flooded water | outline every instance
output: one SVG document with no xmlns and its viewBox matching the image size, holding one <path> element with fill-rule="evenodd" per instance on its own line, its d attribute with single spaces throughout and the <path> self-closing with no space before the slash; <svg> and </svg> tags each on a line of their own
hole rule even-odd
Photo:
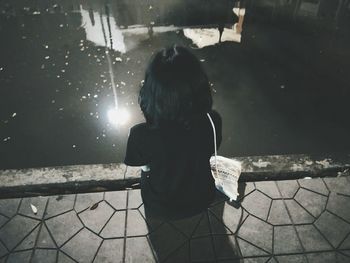
<svg viewBox="0 0 350 263">
<path fill-rule="evenodd" d="M 345 152 L 350 150 L 349 96 L 350 92 L 350 10 L 349 1 L 295 1 L 291 0 L 232 1 L 135 0 L 91 1 L 68 0 L 64 1 L 6 1 L 0 2 L 0 169 L 119 162 L 123 160 L 129 128 L 135 124 L 144 121 L 136 100 L 146 65 L 153 52 L 175 43 L 190 48 L 202 62 L 211 82 L 215 107 L 223 117 L 223 142 L 219 153 L 228 156 L 260 155 L 267 154 Z"/>
</svg>

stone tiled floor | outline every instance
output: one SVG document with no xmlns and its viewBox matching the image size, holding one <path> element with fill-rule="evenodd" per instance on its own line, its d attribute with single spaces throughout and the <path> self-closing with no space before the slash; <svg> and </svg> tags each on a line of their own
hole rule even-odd
<svg viewBox="0 0 350 263">
<path fill-rule="evenodd" d="M 236 203 L 229 203 L 223 198 L 218 198 L 206 212 L 188 219 L 169 222 L 163 222 L 152 219 L 144 211 L 139 190 L 29 198 L 0 200 L 0 262 L 131 262 L 296 262 L 350 262 L 350 177 L 320 179 L 246 183 L 240 185 L 241 199 Z M 31 208 L 32 203 L 38 210 L 35 215 Z"/>
</svg>

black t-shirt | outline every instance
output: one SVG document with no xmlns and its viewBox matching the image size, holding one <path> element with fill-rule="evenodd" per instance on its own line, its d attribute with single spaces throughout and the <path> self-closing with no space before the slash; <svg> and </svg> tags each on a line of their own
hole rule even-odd
<svg viewBox="0 0 350 263">
<path fill-rule="evenodd" d="M 159 128 L 154 128 L 146 123 L 136 125 L 130 129 L 125 159 L 125 164 L 131 166 L 139 166 L 148 165 L 151 171 L 141 173 L 141 194 L 145 207 L 153 214 L 164 218 L 173 219 L 178 219 L 194 215 L 206 209 L 213 200 L 215 196 L 215 184 L 211 174 L 209 160 L 214 151 L 214 140 L 212 126 L 206 114 L 195 119 L 190 127 L 186 129 L 182 127 L 171 125 Z M 213 120 L 216 130 L 217 142 L 218 148 L 222 139 L 222 123 L 220 115 L 213 110 L 210 115 Z"/>
</svg>

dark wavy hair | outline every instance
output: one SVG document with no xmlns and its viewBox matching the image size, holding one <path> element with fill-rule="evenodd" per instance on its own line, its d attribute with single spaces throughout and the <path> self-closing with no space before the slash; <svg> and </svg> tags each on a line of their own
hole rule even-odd
<svg viewBox="0 0 350 263">
<path fill-rule="evenodd" d="M 212 99 L 208 77 L 201 66 L 199 61 L 190 51 L 183 47 L 174 45 L 173 47 L 168 48 L 158 51 L 152 58 L 146 70 L 144 82 L 140 90 L 138 101 L 147 122 L 154 127 L 158 127 L 169 124 L 180 124 L 188 128 L 193 119 L 210 111 L 212 107 Z"/>
</svg>

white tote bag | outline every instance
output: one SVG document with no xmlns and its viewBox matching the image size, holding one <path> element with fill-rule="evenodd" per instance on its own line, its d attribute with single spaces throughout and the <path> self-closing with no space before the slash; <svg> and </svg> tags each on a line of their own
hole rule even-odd
<svg viewBox="0 0 350 263">
<path fill-rule="evenodd" d="M 211 116 L 207 113 L 210 122 L 213 129 L 214 138 L 215 156 L 210 157 L 210 164 L 213 176 L 215 180 L 215 184 L 217 189 L 228 197 L 229 197 L 230 201 L 237 200 L 238 192 L 238 182 L 241 172 L 241 164 L 239 161 L 220 156 L 217 155 L 216 130 Z"/>
</svg>

